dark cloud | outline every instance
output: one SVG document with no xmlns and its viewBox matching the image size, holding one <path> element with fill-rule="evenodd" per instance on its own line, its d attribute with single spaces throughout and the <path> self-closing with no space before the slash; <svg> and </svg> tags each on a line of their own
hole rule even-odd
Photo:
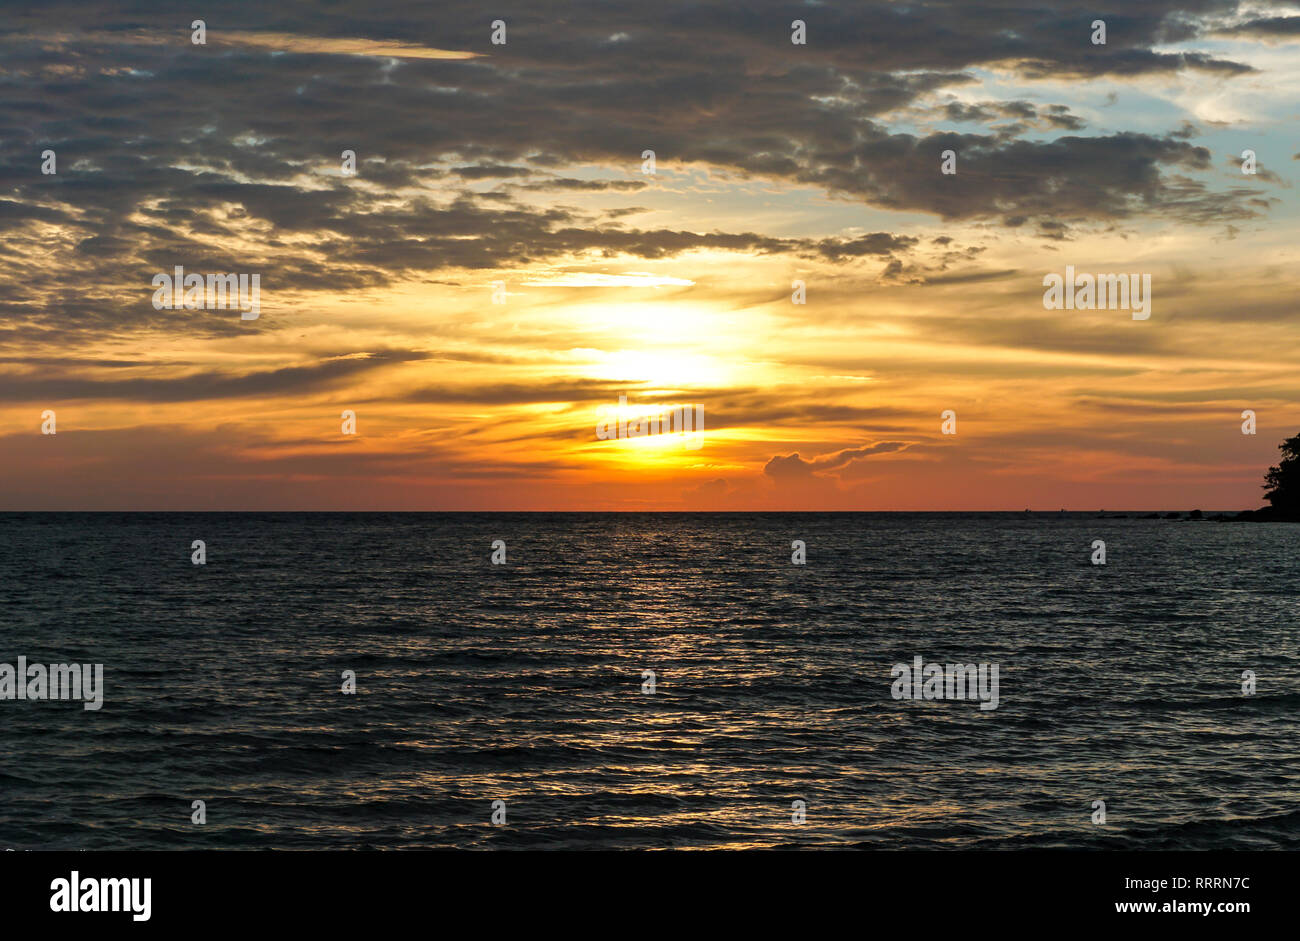
<svg viewBox="0 0 1300 941">
<path fill-rule="evenodd" d="M 1260 37 L 1281 37 L 1286 38 L 1300 36 L 1300 16 L 1286 16 L 1254 19 L 1234 26 L 1221 29 L 1218 33 L 1224 35 L 1242 35 Z"/>
<path fill-rule="evenodd" d="M 836 261 L 849 257 L 868 255 L 888 255 L 894 252 L 910 249 L 919 242 L 918 238 L 906 236 L 898 236 L 887 233 L 874 233 L 869 235 L 852 239 L 828 239 L 818 243 L 817 250 L 825 257 Z"/>
<path fill-rule="evenodd" d="M 524 167 L 493 165 L 454 167 L 451 172 L 462 178 L 472 180 L 492 178 L 526 177 L 532 175 L 533 171 Z"/>
<path fill-rule="evenodd" d="M 854 449 L 848 449 L 815 458 L 811 461 L 804 460 L 797 452 L 787 456 L 773 456 L 764 467 L 765 474 L 778 480 L 793 480 L 808 479 L 822 472 L 843 468 L 854 461 L 874 454 L 889 453 L 904 450 L 910 446 L 910 442 L 894 441 L 884 441 Z"/>
<path fill-rule="evenodd" d="M 1069 130 L 1081 130 L 1086 127 L 1086 122 L 1071 113 L 1068 106 L 1057 104 L 1049 105 L 1042 108 L 1028 101 L 1018 100 L 1006 102 L 991 101 L 973 105 L 960 102 L 950 102 L 942 108 L 942 114 L 948 121 L 989 124 L 1000 119 L 1009 118 L 1018 122 L 1001 132 L 1004 136 L 1014 136 L 1028 127 Z"/>
<path fill-rule="evenodd" d="M 625 192 L 642 190 L 649 184 L 636 180 L 585 180 L 570 178 L 555 178 L 511 187 L 511 189 L 523 191 L 584 191 L 588 192 L 619 191 Z"/>
<path fill-rule="evenodd" d="M 0 375 L 0 399 L 16 402 L 54 402 L 83 399 L 118 400 L 145 400 L 153 402 L 181 402 L 270 395 L 319 390 L 387 365 L 424 359 L 423 353 L 376 353 L 331 359 L 306 365 L 258 371 L 242 375 L 205 371 L 168 377 L 151 376 L 95 379 L 83 376 L 10 374 Z"/>
<path fill-rule="evenodd" d="M 1197 68 L 1229 79 L 1247 67 L 1202 53 L 1157 53 L 1161 43 L 1193 41 L 1236 12 L 1235 2 L 1157 0 L 1122 14 L 1088 11 L 1060 2 L 871 4 L 833 2 L 797 9 L 809 26 L 806 47 L 789 43 L 790 6 L 779 2 L 679 5 L 585 2 L 504 11 L 510 42 L 492 46 L 488 19 L 477 4 L 416 2 L 204 2 L 210 45 L 190 43 L 189 19 L 164 2 L 53 2 L 0 26 L 0 232 L 0 317 L 27 325 L 31 335 L 171 329 L 177 322 L 148 306 L 148 279 L 179 264 L 193 271 L 260 272 L 265 291 L 358 291 L 455 270 L 506 269 L 579 256 L 659 259 L 694 250 L 793 254 L 837 264 L 878 263 L 885 282 L 917 283 L 953 262 L 914 259 L 915 238 L 887 233 L 796 239 L 755 232 L 627 227 L 630 207 L 539 207 L 527 199 L 549 191 L 612 199 L 656 185 L 638 171 L 643 149 L 655 149 L 662 173 L 689 164 L 813 187 L 878 208 L 1034 228 L 1045 239 L 1066 239 L 1072 226 L 1146 216 L 1217 225 L 1264 214 L 1272 204 L 1263 191 L 1240 185 L 1224 190 L 1208 177 L 1210 156 L 1186 127 L 1162 136 L 1128 131 L 1082 137 L 1083 122 L 1064 106 L 1024 100 L 945 106 L 949 119 L 993 124 L 977 133 L 899 133 L 893 115 L 975 81 L 971 69 L 997 66 L 1031 77 L 1131 76 Z M 228 318 L 195 316 L 185 328 L 212 335 L 236 333 Z M 1108 45 L 1089 43 L 1091 19 L 1107 19 Z M 59 155 L 56 176 L 38 172 L 46 147 Z M 939 175 L 940 154 L 956 151 L 957 175 Z M 357 154 L 357 176 L 340 175 L 342 151 Z M 468 58 L 429 58 L 438 49 L 475 54 Z M 1026 140 L 1025 129 L 1068 136 Z M 596 179 L 574 174 L 579 166 L 602 168 Z M 66 243 L 47 243 L 53 225 Z"/>
</svg>

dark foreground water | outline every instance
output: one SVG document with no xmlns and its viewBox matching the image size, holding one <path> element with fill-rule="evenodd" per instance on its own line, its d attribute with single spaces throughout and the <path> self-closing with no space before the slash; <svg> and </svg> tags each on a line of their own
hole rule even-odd
<svg viewBox="0 0 1300 941">
<path fill-rule="evenodd" d="M 107 700 L 97 713 L 70 702 L 0 701 L 0 849 L 524 847 L 1272 848 L 1300 846 L 1300 630 L 1295 599 L 1300 526 L 946 514 L 407 514 L 15 514 L 0 516 L 0 662 L 103 662 Z M 999 708 L 982 711 L 976 701 L 893 699 L 892 664 L 928 661 L 999 665 Z M 807 541 L 807 565 L 791 565 L 791 540 Z M 1090 565 L 1093 539 L 1105 540 L 1108 565 Z M 492 540 L 507 542 L 507 565 L 490 564 Z M 190 563 L 192 540 L 206 540 L 207 565 Z M 191 823 L 193 800 L 206 801 L 207 825 Z M 343 670 L 356 671 L 357 694 L 341 694 Z M 1258 675 L 1255 695 L 1242 695 L 1242 671 Z M 506 825 L 492 825 L 493 800 L 505 801 Z M 793 801 L 806 801 L 807 823 L 792 824 Z M 643 670 L 656 671 L 657 692 L 642 693 Z M 1106 825 L 1092 823 L 1095 800 L 1106 801 Z"/>
</svg>

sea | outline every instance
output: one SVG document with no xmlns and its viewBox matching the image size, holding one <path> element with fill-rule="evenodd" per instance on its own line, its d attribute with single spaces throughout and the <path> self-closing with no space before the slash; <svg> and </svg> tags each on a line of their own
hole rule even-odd
<svg viewBox="0 0 1300 941">
<path fill-rule="evenodd" d="M 411 849 L 1300 849 L 1300 526 L 1047 513 L 11 513 L 0 516 L 0 663 L 103 664 L 103 708 L 87 710 L 80 701 L 0 699 L 0 850 Z M 997 708 L 977 698 L 899 696 L 899 675 L 918 660 L 997 669 Z"/>
</svg>

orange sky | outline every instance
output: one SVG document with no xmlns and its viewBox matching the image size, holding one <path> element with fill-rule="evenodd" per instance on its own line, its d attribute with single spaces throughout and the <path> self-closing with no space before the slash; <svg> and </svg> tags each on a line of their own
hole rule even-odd
<svg viewBox="0 0 1300 941">
<path fill-rule="evenodd" d="M 0 75 L 11 87 L 1 144 L 0 449 L 4 509 L 802 510 L 1243 509 L 1263 503 L 1259 483 L 1281 440 L 1300 431 L 1294 289 L 1295 44 L 1216 22 L 1177 47 L 1130 34 L 1112 41 L 1150 67 L 1100 65 L 1090 44 L 1054 32 L 1032 68 L 972 22 L 970 51 L 915 50 L 878 63 L 815 27 L 805 47 L 789 43 L 786 13 L 708 43 L 646 13 L 609 9 L 606 22 L 560 28 L 539 15 L 494 48 L 485 22 L 423 35 L 337 17 L 290 29 L 250 20 L 193 45 L 189 32 L 121 21 L 81 35 L 38 20 L 0 39 Z M 244 321 L 236 310 L 155 309 L 150 279 L 179 265 L 194 273 L 260 273 L 261 316 Z M 1043 275 L 1077 271 L 1151 275 L 1151 318 L 1135 321 L 1127 310 L 1045 310 Z M 703 435 L 600 441 L 595 428 L 625 395 L 630 415 L 692 404 L 704 414 Z M 1168 57 L 1194 50 L 1226 65 L 1169 66 Z M 1242 174 L 1240 151 L 1257 152 L 1260 171 Z M 1257 435 L 1242 435 L 1242 410 L 1257 413 Z M 957 152 L 955 175 L 939 171 L 945 148 Z M 355 176 L 341 172 L 343 150 L 357 153 Z M 45 149 L 57 152 L 57 172 L 41 174 Z M 940 432 L 944 410 L 956 412 L 956 434 Z M 45 411 L 55 411 L 57 434 L 41 434 Z M 655 173 L 644 173 L 643 149 L 656 150 Z M 806 304 L 791 302 L 794 281 L 806 284 Z M 343 411 L 356 413 L 356 434 L 343 433 Z"/>
</svg>

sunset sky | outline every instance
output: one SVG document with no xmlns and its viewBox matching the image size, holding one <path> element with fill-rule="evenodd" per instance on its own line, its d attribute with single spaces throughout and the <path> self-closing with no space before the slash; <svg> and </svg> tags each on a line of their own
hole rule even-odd
<svg viewBox="0 0 1300 941">
<path fill-rule="evenodd" d="M 1300 5 L 1259 3 L 724 3 L 189 3 L 39 3 L 31 13 L 0 12 L 0 509 L 802 510 L 1245 509 L 1263 503 L 1260 482 L 1282 439 L 1300 432 L 1300 325 L 1296 302 Z M 1151 274 L 1151 318 L 1138 322 L 1125 310 L 1045 310 L 1043 277 L 1069 265 L 1082 272 Z M 244 321 L 237 310 L 154 309 L 151 279 L 180 265 L 188 272 L 260 274 L 261 317 Z M 706 427 L 698 449 L 677 435 L 599 441 L 595 429 L 623 394 L 631 412 L 698 404 Z M 1258 435 L 1241 434 L 1243 409 L 1257 412 Z M 957 434 L 941 435 L 941 412 L 957 413 Z M 43 411 L 57 413 L 57 435 L 41 434 Z M 806 22 L 806 45 L 791 43 L 793 19 Z M 956 174 L 941 174 L 942 151 L 956 152 Z M 1106 21 L 1106 45 L 1091 42 L 1093 20 Z M 357 434 L 342 434 L 342 411 L 355 411 Z M 207 43 L 192 43 L 191 20 L 202 18 Z M 356 175 L 343 174 L 342 151 L 356 152 Z M 792 281 L 806 283 L 806 305 L 792 303 Z M 1245 149 L 1255 151 L 1258 173 L 1241 172 Z M 506 43 L 492 43 L 494 19 L 506 22 Z M 55 151 L 56 173 L 41 173 L 44 151 Z"/>
</svg>

